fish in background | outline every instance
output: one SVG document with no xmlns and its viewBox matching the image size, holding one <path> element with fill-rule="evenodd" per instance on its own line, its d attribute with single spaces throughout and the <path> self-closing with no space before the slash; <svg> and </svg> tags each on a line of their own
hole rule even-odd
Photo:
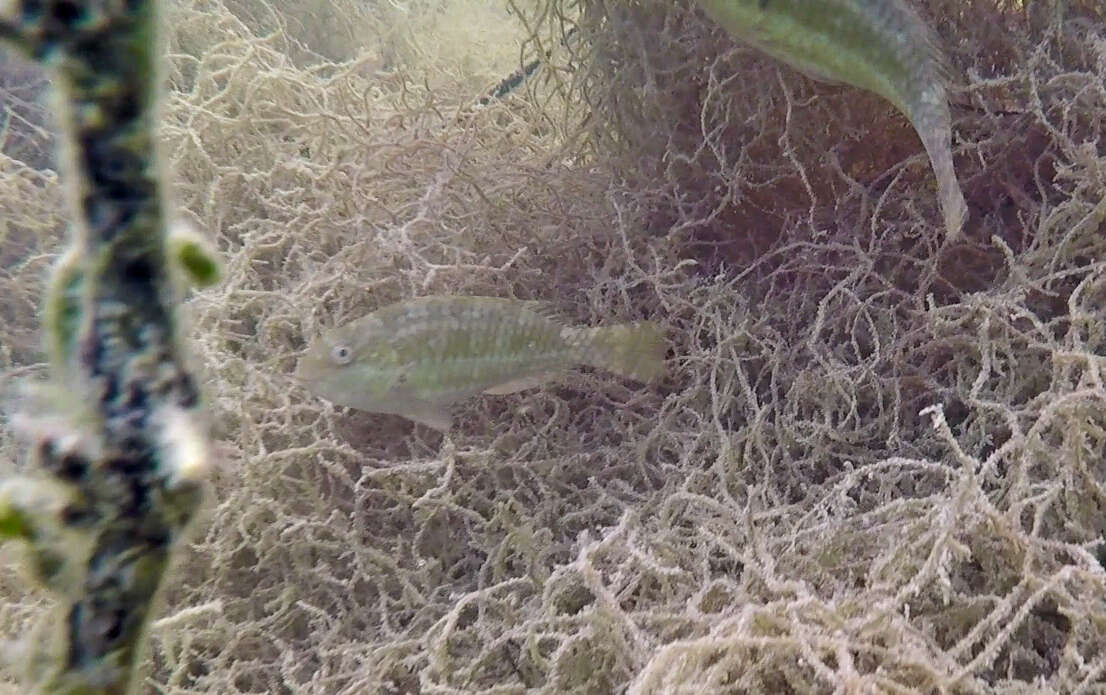
<svg viewBox="0 0 1106 695">
<path fill-rule="evenodd" d="M 938 194 L 949 239 L 960 234 L 968 209 L 955 173 L 951 149 L 951 119 L 946 96 L 947 67 L 933 33 L 916 12 L 899 0 L 696 0 L 709 16 L 734 36 L 818 80 L 831 83 L 842 82 L 873 92 L 892 102 L 912 123 L 931 161 L 938 185 Z"/>
<path fill-rule="evenodd" d="M 467 296 L 432 296 L 392 304 L 320 335 L 296 364 L 295 378 L 313 394 L 338 404 L 372 412 L 397 414 L 446 433 L 452 426 L 449 404 L 480 394 L 507 394 L 540 385 L 565 369 L 581 364 L 601 368 L 637 381 L 649 382 L 663 374 L 665 345 L 661 327 L 648 321 L 593 328 L 564 326 L 544 302 Z"/>
</svg>

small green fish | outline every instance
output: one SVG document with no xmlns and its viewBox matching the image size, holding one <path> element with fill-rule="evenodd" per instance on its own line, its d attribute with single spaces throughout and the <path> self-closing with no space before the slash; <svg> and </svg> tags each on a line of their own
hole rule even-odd
<svg viewBox="0 0 1106 695">
<path fill-rule="evenodd" d="M 602 368 L 632 379 L 648 383 L 663 373 L 664 340 L 661 328 L 650 321 L 595 328 L 566 327 L 557 321 L 548 305 L 538 302 L 470 296 L 431 296 L 390 305 L 319 336 L 299 360 L 294 377 L 312 393 L 337 404 L 373 412 L 398 414 L 446 433 L 452 426 L 448 405 L 481 393 L 505 394 L 540 385 L 562 370 L 580 364 Z"/>
<path fill-rule="evenodd" d="M 938 193 L 949 238 L 959 235 L 967 214 L 967 207 L 955 173 L 951 149 L 951 121 L 945 87 L 946 66 L 933 34 L 918 14 L 900 0 L 698 0 L 700 6 L 718 23 L 736 37 L 816 79 L 828 82 L 842 82 L 874 92 L 890 101 L 912 122 L 930 159 L 938 182 Z"/>
</svg>

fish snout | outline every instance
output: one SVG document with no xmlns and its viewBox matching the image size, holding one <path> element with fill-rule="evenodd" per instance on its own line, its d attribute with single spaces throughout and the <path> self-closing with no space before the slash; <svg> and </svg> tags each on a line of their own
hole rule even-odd
<svg viewBox="0 0 1106 695">
<path fill-rule="evenodd" d="M 291 380 L 300 386 L 308 388 L 311 381 L 313 381 L 313 375 L 317 370 L 312 370 L 309 358 L 305 356 L 299 358 L 293 371 L 289 376 Z"/>
</svg>

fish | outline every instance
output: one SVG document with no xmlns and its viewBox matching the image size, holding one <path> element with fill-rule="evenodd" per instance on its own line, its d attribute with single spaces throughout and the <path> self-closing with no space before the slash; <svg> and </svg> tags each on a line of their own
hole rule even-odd
<svg viewBox="0 0 1106 695">
<path fill-rule="evenodd" d="M 644 321 L 594 328 L 567 326 L 548 303 L 479 296 L 436 295 L 398 302 L 320 334 L 298 360 L 293 378 L 314 395 L 337 404 L 375 413 L 395 414 L 445 433 L 452 429 L 451 405 L 482 393 L 500 395 L 540 386 L 573 366 L 584 365 L 603 369 L 632 380 L 649 383 L 663 375 L 666 345 L 662 328 L 656 322 Z"/>
<path fill-rule="evenodd" d="M 938 185 L 938 196 L 948 239 L 958 238 L 969 213 L 955 170 L 951 148 L 952 130 L 946 88 L 949 69 L 933 32 L 913 9 L 899 0 L 696 0 L 708 16 L 736 38 L 822 82 L 843 83 L 873 92 L 889 101 L 907 117 L 918 134 L 930 160 Z"/>
</svg>

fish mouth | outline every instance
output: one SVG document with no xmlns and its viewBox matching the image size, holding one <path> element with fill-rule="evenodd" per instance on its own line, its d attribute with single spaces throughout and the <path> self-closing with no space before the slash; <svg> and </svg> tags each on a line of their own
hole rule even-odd
<svg viewBox="0 0 1106 695">
<path fill-rule="evenodd" d="M 330 376 L 325 367 L 319 364 L 317 360 L 312 359 L 309 357 L 298 358 L 295 368 L 288 376 L 293 382 L 309 391 L 313 391 L 324 383 L 329 380 Z"/>
<path fill-rule="evenodd" d="M 306 387 L 309 380 L 308 371 L 302 359 L 297 361 L 296 367 L 292 373 L 287 375 L 289 379 L 298 385 L 304 387 Z"/>
</svg>

